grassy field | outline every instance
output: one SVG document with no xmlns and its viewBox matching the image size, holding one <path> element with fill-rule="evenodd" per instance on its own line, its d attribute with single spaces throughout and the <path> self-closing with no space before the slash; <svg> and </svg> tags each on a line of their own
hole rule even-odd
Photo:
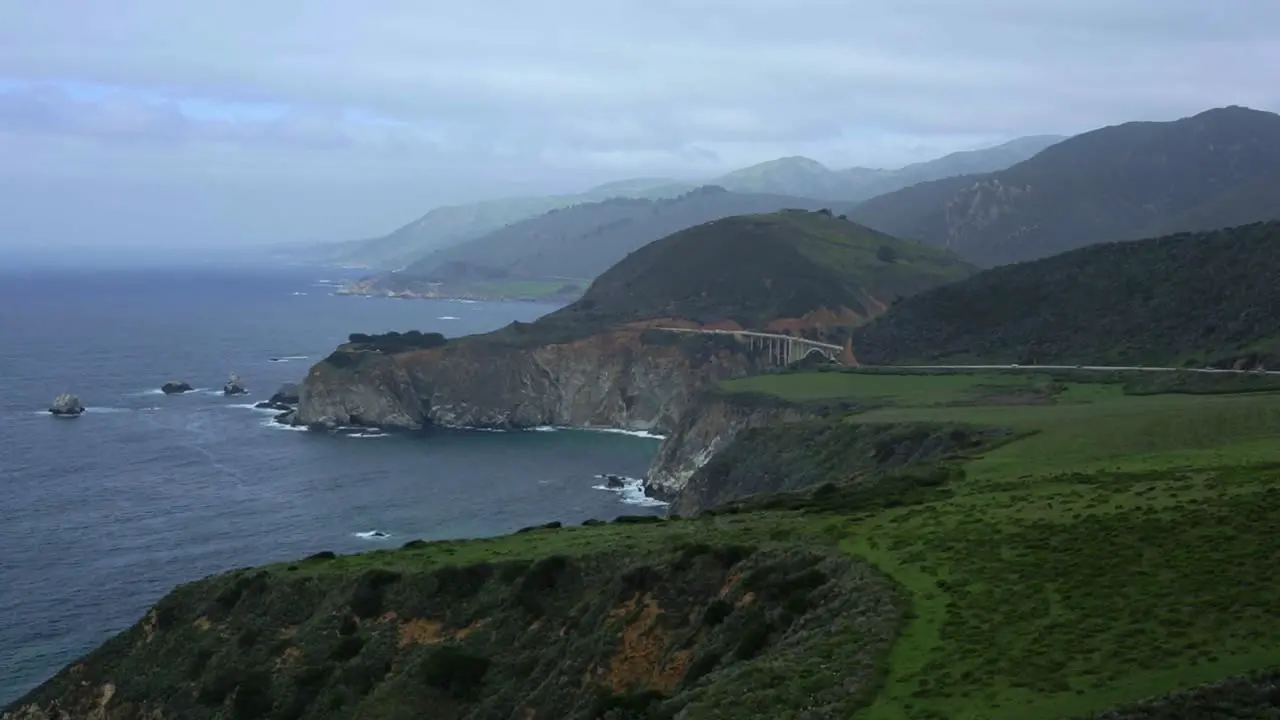
<svg viewBox="0 0 1280 720">
<path fill-rule="evenodd" d="M 866 400 L 879 408 L 844 419 L 856 423 L 927 421 L 1005 427 L 1032 433 L 966 463 L 966 476 L 949 499 L 881 512 L 853 524 L 843 549 L 869 560 L 904 586 L 913 600 L 914 618 L 892 649 L 887 684 L 861 719 L 1073 717 L 1251 670 L 1280 665 L 1280 585 L 1273 572 L 1280 545 L 1280 392 L 1127 394 L 1123 383 L 1062 382 L 1031 374 L 879 375 L 856 373 L 799 373 L 765 376 L 727 383 L 724 388 L 808 401 L 826 396 Z"/>
</svg>

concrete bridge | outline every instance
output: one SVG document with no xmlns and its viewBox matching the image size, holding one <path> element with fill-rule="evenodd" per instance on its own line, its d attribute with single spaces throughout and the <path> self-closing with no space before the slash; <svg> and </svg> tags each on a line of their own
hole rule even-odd
<svg viewBox="0 0 1280 720">
<path fill-rule="evenodd" d="M 675 332 L 726 335 L 734 336 L 739 342 L 747 343 L 751 349 L 760 349 L 766 351 L 769 362 L 774 365 L 783 367 L 817 354 L 829 361 L 839 363 L 844 350 L 842 346 L 781 334 L 759 332 L 711 329 L 658 327 L 653 329 Z"/>
</svg>

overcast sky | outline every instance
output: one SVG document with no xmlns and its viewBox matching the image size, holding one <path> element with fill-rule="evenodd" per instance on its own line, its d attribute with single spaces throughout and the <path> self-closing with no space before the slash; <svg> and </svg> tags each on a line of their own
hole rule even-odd
<svg viewBox="0 0 1280 720">
<path fill-rule="evenodd" d="M 384 233 L 439 204 L 519 193 L 578 190 L 603 181 L 636 176 L 700 177 L 785 155 L 807 155 L 833 167 L 898 165 L 1029 134 L 1074 133 L 1130 119 L 1170 120 L 1224 104 L 1280 109 L 1280 3 L 1275 0 L 676 0 L 207 0 L 0 0 L 0 245 L 189 245 L 344 239 Z"/>
</svg>

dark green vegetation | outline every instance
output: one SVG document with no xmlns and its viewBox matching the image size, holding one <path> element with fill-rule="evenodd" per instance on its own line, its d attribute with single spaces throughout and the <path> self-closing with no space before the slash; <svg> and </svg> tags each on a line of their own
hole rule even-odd
<svg viewBox="0 0 1280 720">
<path fill-rule="evenodd" d="M 904 299 L 876 321 L 856 331 L 853 342 L 859 361 L 869 364 L 998 362 L 1013 363 L 1176 366 L 1235 363 L 1246 368 L 1280 355 L 1280 235 L 1280 223 L 1269 222 L 1207 232 L 1091 246 L 1046 259 L 990 269 L 965 280 Z"/>
<path fill-rule="evenodd" d="M 670 235 L 637 250 L 600 276 L 578 302 L 546 317 L 550 321 L 622 322 L 654 318 L 683 318 L 707 323 L 732 320 L 746 327 L 761 327 L 775 318 L 798 318 L 818 309 L 848 310 L 865 319 L 898 298 L 970 275 L 971 267 L 944 251 L 886 236 L 823 212 L 785 211 L 774 214 L 730 217 Z M 876 257 L 887 246 L 896 255 L 890 263 Z"/>
<path fill-rule="evenodd" d="M 415 330 L 411 330 L 404 333 L 393 331 L 387 333 L 370 335 L 361 333 L 354 333 L 349 336 L 348 347 L 353 350 L 369 350 L 391 354 L 412 350 L 429 349 L 445 345 L 447 341 L 443 335 L 435 332 L 425 333 Z"/>
<path fill-rule="evenodd" d="M 471 241 L 558 209 L 573 208 L 614 199 L 659 199 L 676 197 L 703 185 L 716 185 L 733 193 L 806 198 L 799 203 L 737 212 L 760 212 L 787 207 L 807 207 L 819 198 L 824 203 L 858 201 L 914 184 L 964 173 L 988 172 L 1008 167 L 1063 139 L 1057 136 L 1031 136 L 1016 139 L 991 148 L 953 153 L 933 160 L 894 169 L 853 168 L 835 171 L 805 157 L 783 158 L 734 171 L 696 184 L 661 178 L 635 178 L 604 184 L 578 194 L 537 197 L 508 198 L 433 209 L 422 217 L 382 237 L 310 248 L 304 255 L 311 260 L 333 263 L 355 263 L 383 270 L 398 269 L 423 258 L 434 251 Z M 564 276 L 567 272 L 557 271 L 551 275 Z M 696 223 L 667 230 L 673 232 Z"/>
<path fill-rule="evenodd" d="M 845 718 L 869 701 L 881 679 L 880 664 L 902 619 L 902 607 L 886 578 L 833 549 L 832 542 L 784 516 L 745 521 L 733 517 L 693 524 L 676 522 L 543 529 L 491 541 L 411 544 L 399 551 L 338 558 L 318 556 L 298 564 L 239 571 L 181 587 L 165 598 L 140 622 L 15 705 L 48 708 L 54 700 L 80 718 L 106 697 L 111 718 L 555 718 L 672 718 L 682 711 L 699 718 L 781 717 L 803 705 L 814 718 Z M 785 546 L 754 536 L 759 529 L 791 540 Z"/>
<path fill-rule="evenodd" d="M 1230 106 L 1172 122 L 1133 122 L 1092 131 L 1067 139 L 1007 169 L 913 186 L 869 200 L 851 212 L 853 219 L 890 234 L 944 245 L 972 262 L 986 266 L 1045 257 L 1093 243 L 1134 239 L 1184 231 L 1197 231 L 1280 218 L 1280 115 Z"/>
<path fill-rule="evenodd" d="M 1101 713 L 1088 715 L 1089 720 L 1186 720 L 1192 718 L 1210 718 L 1226 720 L 1270 720 L 1280 714 L 1280 670 L 1270 670 L 1230 678 L 1166 696 L 1130 704 Z"/>
</svg>

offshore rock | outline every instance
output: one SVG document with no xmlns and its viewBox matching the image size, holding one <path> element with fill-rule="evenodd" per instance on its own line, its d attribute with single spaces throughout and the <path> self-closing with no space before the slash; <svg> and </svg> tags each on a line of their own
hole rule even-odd
<svg viewBox="0 0 1280 720">
<path fill-rule="evenodd" d="M 84 413 L 86 409 L 78 397 L 68 393 L 64 393 L 57 396 L 49 408 L 49 412 L 53 415 L 59 417 L 77 417 Z"/>
<path fill-rule="evenodd" d="M 723 379 L 745 375 L 756 368 L 754 356 L 731 336 L 685 336 L 659 332 L 661 339 L 637 327 L 624 327 L 581 338 L 544 344 L 524 345 L 479 337 L 453 341 L 443 347 L 392 354 L 343 347 L 312 368 L 304 382 L 294 424 L 325 427 L 350 426 L 416 429 L 431 425 L 488 428 L 525 428 L 547 425 L 665 431 L 673 427 L 689 401 L 708 385 Z"/>
<path fill-rule="evenodd" d="M 164 394 L 169 395 L 182 394 L 190 392 L 194 389 L 190 384 L 184 381 L 170 381 L 165 383 L 161 386 L 161 390 Z"/>
<path fill-rule="evenodd" d="M 246 394 L 247 392 L 243 382 L 237 374 L 232 373 L 229 378 L 223 389 L 224 396 L 230 396 Z"/>
</svg>

